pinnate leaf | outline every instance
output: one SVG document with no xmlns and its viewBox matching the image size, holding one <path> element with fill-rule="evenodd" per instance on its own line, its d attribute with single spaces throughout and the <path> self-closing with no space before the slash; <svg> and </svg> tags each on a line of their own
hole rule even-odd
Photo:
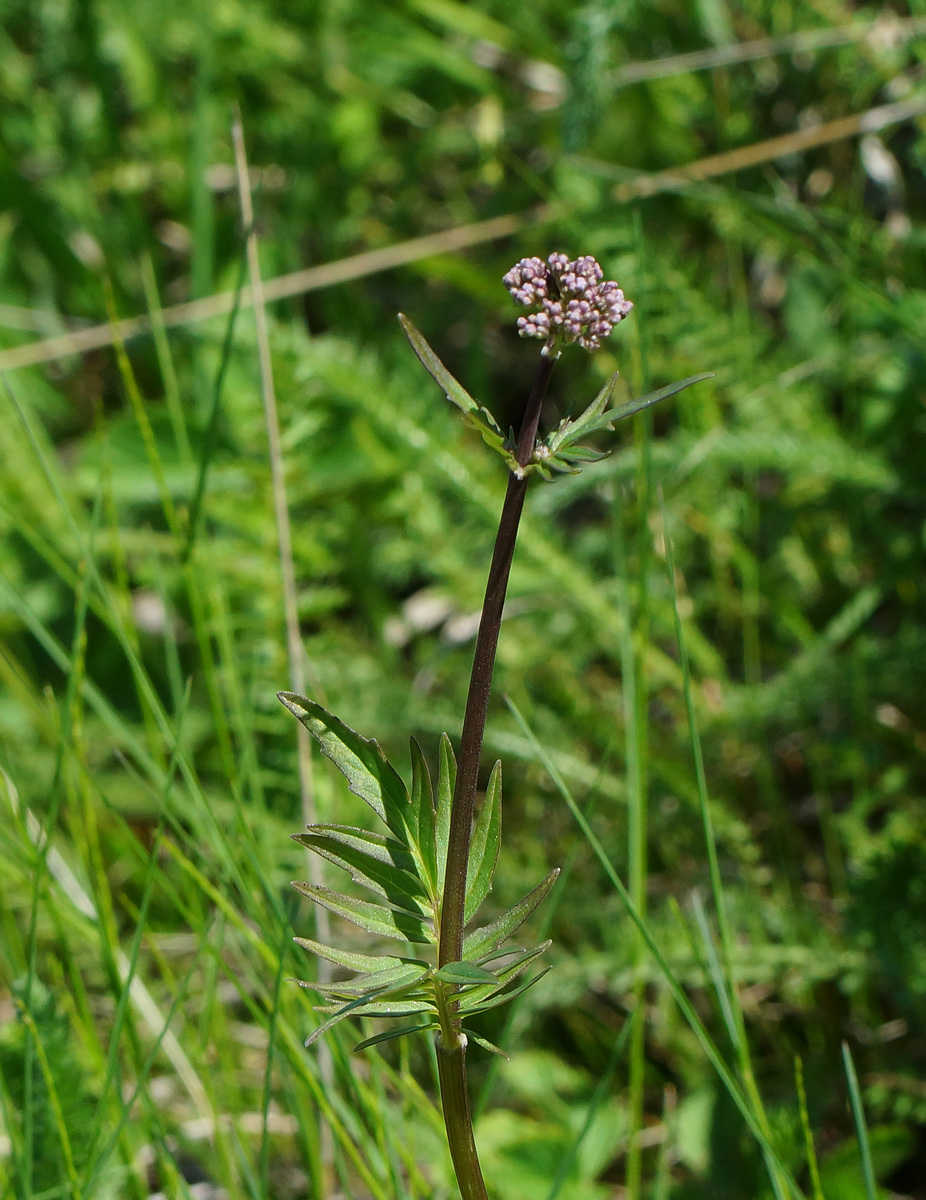
<svg viewBox="0 0 926 1200">
<path fill-rule="evenodd" d="M 706 373 L 682 379 L 615 408 L 608 408 L 618 377 L 616 372 L 609 379 L 591 404 L 576 418 L 566 418 L 542 441 L 526 470 L 535 470 L 546 480 L 552 480 L 554 472 L 575 473 L 583 463 L 594 462 L 606 457 L 608 453 L 579 445 L 579 440 L 592 433 L 604 430 L 613 431 L 615 424 L 674 395 L 693 384 L 712 377 L 712 373 Z"/>
<path fill-rule="evenodd" d="M 403 960 L 397 957 L 385 955 L 377 956 L 362 954 L 324 945 L 308 938 L 294 937 L 294 942 L 315 955 L 342 967 L 359 972 L 368 973 L 398 965 Z"/>
<path fill-rule="evenodd" d="M 349 827 L 329 825 L 309 826 L 304 833 L 292 835 L 295 840 L 347 871 L 354 880 L 383 897 L 391 907 L 428 916 L 433 915 L 425 887 L 415 875 L 416 865 L 412 856 L 401 844 L 385 837 Z"/>
<path fill-rule="evenodd" d="M 468 1040 L 475 1043 L 484 1049 L 506 1060 L 509 1060 L 509 1055 L 496 1045 L 487 1039 L 469 1030 L 465 1030 Z"/>
<path fill-rule="evenodd" d="M 452 403 L 464 413 L 468 423 L 479 431 L 487 445 L 502 454 L 506 461 L 514 461 L 513 455 L 505 447 L 505 439 L 494 417 L 484 406 L 480 405 L 452 375 L 440 360 L 421 333 L 404 314 L 399 314 L 399 321 L 418 359 Z"/>
<path fill-rule="evenodd" d="M 548 940 L 533 949 L 519 951 L 508 961 L 494 971 L 495 980 L 492 985 L 474 987 L 461 995 L 461 1011 L 468 1011 L 472 1008 L 481 1004 L 495 994 L 505 991 L 515 979 L 526 971 L 534 961 L 548 949 L 552 942 Z"/>
<path fill-rule="evenodd" d="M 278 698 L 314 736 L 323 754 L 334 762 L 345 778 L 351 791 L 368 803 L 398 837 L 404 840 L 409 819 L 410 800 L 405 785 L 375 740 L 364 738 L 316 703 L 295 693 L 279 692 Z"/>
<path fill-rule="evenodd" d="M 424 999 L 400 1000 L 382 999 L 364 1003 L 352 1011 L 355 1016 L 375 1016 L 385 1018 L 436 1012 L 436 1005 Z"/>
<path fill-rule="evenodd" d="M 465 959 L 469 961 L 478 959 L 499 947 L 515 930 L 519 928 L 547 895 L 560 872 L 557 867 L 534 889 L 514 906 L 503 913 L 490 924 L 474 931 L 465 937 L 463 949 Z"/>
<path fill-rule="evenodd" d="M 435 973 L 437 978 L 446 983 L 463 985 L 488 984 L 495 986 L 498 982 L 496 975 L 475 963 L 467 961 L 461 961 L 446 964 Z"/>
<path fill-rule="evenodd" d="M 350 980 L 329 983 L 298 981 L 301 985 L 329 998 L 346 1000 L 363 995 L 370 997 L 400 989 L 404 992 L 411 987 L 424 981 L 431 971 L 428 965 L 414 962 L 400 962 L 394 967 L 388 967 L 369 973 L 357 976 Z"/>
<path fill-rule="evenodd" d="M 440 745 L 438 787 L 438 799 L 435 823 L 435 851 L 439 894 L 443 894 L 453 794 L 456 780 L 456 761 L 449 737 L 444 733 L 441 737 Z"/>
<path fill-rule="evenodd" d="M 662 388 L 630 401 L 616 408 L 604 412 L 586 427 L 586 432 L 601 428 L 613 429 L 614 424 L 654 405 L 697 383 L 713 377 L 714 372 L 706 372 L 671 383 Z"/>
<path fill-rule="evenodd" d="M 496 762 L 490 777 L 483 806 L 473 832 L 467 874 L 464 921 L 468 922 L 476 913 L 490 891 L 497 862 L 501 838 L 501 762 Z"/>
<path fill-rule="evenodd" d="M 397 911 L 376 903 L 360 900 L 315 884 L 295 881 L 292 886 L 301 893 L 334 913 L 351 921 L 368 932 L 378 935 L 419 944 L 433 943 L 436 939 L 428 919 L 403 911 Z"/>
<path fill-rule="evenodd" d="M 398 1029 L 387 1030 L 366 1039 L 357 1044 L 353 1049 L 355 1053 L 369 1048 L 380 1043 L 417 1033 L 439 1028 L 438 1022 L 432 1022 L 409 1026 Z"/>
<path fill-rule="evenodd" d="M 429 769 L 420 747 L 416 740 L 412 737 L 410 744 L 412 771 L 412 803 L 413 819 L 417 837 L 417 849 L 423 864 L 429 887 L 429 894 L 436 902 L 437 894 L 437 863 L 435 845 L 435 815 L 433 791 Z"/>
<path fill-rule="evenodd" d="M 305 1042 L 307 1047 L 323 1033 L 345 1017 L 351 1015 L 361 1016 L 370 1015 L 389 1017 L 423 1013 L 433 1013 L 437 1010 L 434 1001 L 420 992 L 420 984 L 431 971 L 425 964 L 403 964 L 403 970 L 379 972 L 363 990 L 361 994 L 349 999 L 344 1004 L 316 1006 L 316 1011 L 331 1015 Z M 302 984 L 307 988 L 314 985 Z"/>
<path fill-rule="evenodd" d="M 547 974 L 551 968 L 547 967 L 515 987 L 498 991 L 482 1002 L 470 1004 L 461 1002 L 461 1010 L 470 1015 L 484 1012 L 509 1002 L 522 994 L 532 987 Z"/>
</svg>

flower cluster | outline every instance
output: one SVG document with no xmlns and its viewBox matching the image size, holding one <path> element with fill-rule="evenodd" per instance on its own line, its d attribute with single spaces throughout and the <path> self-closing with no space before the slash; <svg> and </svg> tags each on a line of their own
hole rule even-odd
<svg viewBox="0 0 926 1200">
<path fill-rule="evenodd" d="M 576 342 L 586 350 L 598 350 L 602 338 L 610 334 L 614 327 L 633 307 L 615 281 L 603 281 L 603 270 L 593 257 L 585 255 L 571 261 L 563 253 L 552 253 L 546 262 L 537 257 L 523 258 L 502 279 L 515 301 L 528 307 L 539 306 L 539 311 L 517 319 L 520 336 L 545 339 L 549 348 L 560 338 L 568 344 Z"/>
</svg>

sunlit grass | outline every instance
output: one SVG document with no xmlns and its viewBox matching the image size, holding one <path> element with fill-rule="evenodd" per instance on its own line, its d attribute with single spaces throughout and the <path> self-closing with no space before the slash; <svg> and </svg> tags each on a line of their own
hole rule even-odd
<svg viewBox="0 0 926 1200">
<path fill-rule="evenodd" d="M 53 322 L 151 313 L 156 336 L 6 377 L 0 439 L 0 1190 L 20 1198 L 185 1195 L 204 1177 L 235 1198 L 453 1196 L 431 1061 L 423 1047 L 349 1052 L 372 1028 L 335 1031 L 330 1079 L 301 1042 L 319 1024 L 312 993 L 289 982 L 316 969 L 290 938 L 313 932 L 288 883 L 304 878 L 296 737 L 274 694 L 289 683 L 284 612 L 252 315 L 244 309 L 189 327 L 160 327 L 160 308 L 245 283 L 237 203 L 227 185 L 229 102 L 241 100 L 253 166 L 263 271 L 276 274 L 546 202 L 550 221 L 509 238 L 268 306 L 308 691 L 403 762 L 410 729 L 434 765 L 441 730 L 457 739 L 477 609 L 505 478 L 419 376 L 393 315 L 402 309 L 505 428 L 529 374 L 498 277 L 518 254 L 581 248 L 597 255 L 639 307 L 612 347 L 586 366 L 564 363 L 548 416 L 555 420 L 619 366 L 627 396 L 706 370 L 716 378 L 671 401 L 603 462 L 531 495 L 518 545 L 496 683 L 485 756 L 505 761 L 506 841 L 492 903 L 500 909 L 553 864 L 566 868 L 535 928 L 555 941 L 555 971 L 484 1033 L 513 1058 L 472 1064 L 486 1176 L 509 1198 L 685 1197 L 911 1194 L 922 1171 L 923 1057 L 913 1031 L 922 1013 L 924 636 L 922 625 L 923 404 L 920 130 L 916 121 L 880 131 L 861 157 L 854 139 L 624 205 L 613 194 L 628 172 L 666 169 L 881 103 L 911 65 L 908 44 L 850 43 L 795 62 L 783 55 L 611 89 L 611 72 L 632 60 L 820 27 L 815 11 L 730 10 L 730 31 L 703 27 L 699 9 L 627 14 L 619 30 L 604 5 L 503 12 L 453 3 L 374 13 L 352 1 L 334 17 L 216 9 L 95 11 L 88 31 L 68 7 L 13 5 L 5 29 L 3 301 Z M 316 797 L 323 818 L 361 822 L 361 804 L 318 766 Z M 903 189 L 885 188 L 864 170 L 882 150 L 895 156 Z M 4 347 L 33 335 L 5 328 Z"/>
</svg>

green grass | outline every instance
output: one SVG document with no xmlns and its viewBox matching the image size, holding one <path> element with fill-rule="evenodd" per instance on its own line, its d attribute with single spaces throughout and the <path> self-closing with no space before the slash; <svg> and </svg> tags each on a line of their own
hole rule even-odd
<svg viewBox="0 0 926 1200">
<path fill-rule="evenodd" d="M 485 1177 L 507 1199 L 603 1200 L 626 1184 L 628 1198 L 923 1196 L 926 1059 L 918 1032 L 926 1007 L 924 805 L 924 318 L 922 117 L 842 141 L 623 202 L 617 184 L 897 100 L 919 69 L 921 41 L 873 39 L 709 68 L 676 64 L 665 77 L 621 84 L 614 71 L 630 62 L 874 19 L 878 10 L 829 5 L 506 6 L 417 0 L 405 6 L 50 5 L 14 1 L 2 22 L 0 352 L 75 322 L 150 312 L 155 335 L 5 375 L 0 459 L 0 1195 L 28 1198 L 180 1195 L 205 1176 L 237 1198 L 454 1196 L 428 1046 L 391 1044 L 350 1056 L 373 1026 L 335 1029 L 328 1064 L 301 1042 L 319 1023 L 312 992 L 290 983 L 317 970 L 290 938 L 313 935 L 313 916 L 288 885 L 306 876 L 296 734 L 274 694 L 291 683 L 254 317 L 249 309 L 167 329 L 158 316 L 169 305 L 247 283 L 229 132 L 232 102 L 243 110 L 265 278 L 495 216 L 551 207 L 517 233 L 267 305 L 308 693 L 405 763 L 409 732 L 434 766 L 441 731 L 458 738 L 472 645 L 466 622 L 479 606 L 505 479 L 418 367 L 394 318 L 405 311 L 471 393 L 507 427 L 532 374 L 535 346 L 518 341 L 500 275 L 523 253 L 595 253 L 637 308 L 599 356 L 565 355 L 553 378 L 549 420 L 592 395 L 619 365 L 623 400 L 702 370 L 716 375 L 640 418 L 607 460 L 530 493 L 514 566 L 484 760 L 504 759 L 507 822 L 493 905 L 511 903 L 554 865 L 567 868 L 534 924 L 554 939 L 554 970 L 508 1014 L 486 1015 L 481 1033 L 512 1055 L 507 1064 L 471 1056 Z M 363 821 L 362 807 L 324 763 L 314 765 L 315 800 L 322 820 Z M 866 175 L 888 151 L 902 188 Z"/>
</svg>

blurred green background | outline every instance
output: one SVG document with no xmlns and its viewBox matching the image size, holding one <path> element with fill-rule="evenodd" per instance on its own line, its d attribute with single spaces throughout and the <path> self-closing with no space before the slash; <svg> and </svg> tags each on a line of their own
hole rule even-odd
<svg viewBox="0 0 926 1200">
<path fill-rule="evenodd" d="M 505 477 L 415 362 L 394 317 L 405 311 L 463 383 L 508 426 L 524 399 L 539 347 L 519 340 L 501 274 L 524 254 L 593 253 L 637 307 L 599 355 L 563 354 L 545 419 L 553 422 L 620 368 L 622 399 L 702 370 L 716 375 L 623 430 L 609 459 L 531 492 L 513 574 L 484 757 L 504 759 L 506 819 L 495 903 L 512 902 L 553 864 L 567 867 L 544 915 L 556 967 L 515 1013 L 485 1028 L 513 1054 L 500 1068 L 472 1055 L 486 1178 L 505 1198 L 771 1197 L 761 1154 L 716 1077 L 502 693 L 526 716 L 620 871 L 646 898 L 650 928 L 725 1056 L 734 1060 L 711 975 L 715 925 L 673 614 L 673 591 L 683 620 L 749 1048 L 775 1145 L 808 1196 L 853 1200 L 867 1193 L 840 1048 L 848 1041 L 858 1072 L 880 1194 L 926 1197 L 926 762 L 924 222 L 923 9 L 777 0 L 561 4 L 308 2 L 3 0 L 0 57 L 0 351 L 240 286 L 243 241 L 230 138 L 231 106 L 241 106 L 265 278 L 510 214 L 518 232 L 306 292 L 268 307 L 293 530 L 298 603 L 311 694 L 384 748 L 404 771 L 411 732 L 434 764 L 440 731 L 458 737 L 475 627 Z M 300 1046 L 316 1022 L 312 994 L 286 981 L 316 969 L 288 940 L 314 927 L 287 881 L 305 877 L 294 723 L 274 699 L 290 678 L 253 316 L 248 308 L 5 373 L 0 441 L 0 1191 L 11 1196 L 445 1197 L 454 1195 L 425 1046 L 349 1056 L 360 1030 L 339 1029 L 327 1058 Z M 749 167 L 725 159 L 708 177 L 645 189 L 632 180 L 793 134 Z M 913 116 L 805 147 L 799 137 L 841 118 L 906 101 Z M 314 798 L 324 819 L 359 822 L 362 805 L 317 761 Z M 646 1026 L 636 1051 L 617 1040 L 637 1007 Z M 670 588 L 660 489 L 677 564 Z"/>
</svg>

